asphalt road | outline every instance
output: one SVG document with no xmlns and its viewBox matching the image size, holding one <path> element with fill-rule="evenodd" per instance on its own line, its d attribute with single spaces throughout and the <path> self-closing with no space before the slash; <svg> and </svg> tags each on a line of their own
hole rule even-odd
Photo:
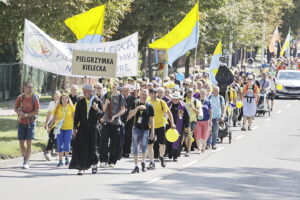
<svg viewBox="0 0 300 200">
<path fill-rule="evenodd" d="M 42 157 L 31 162 L 31 169 L 23 170 L 16 166 L 0 168 L 0 200 L 20 199 L 41 200 L 45 199 L 84 200 L 117 199 L 183 199 L 187 200 L 198 199 L 230 199 L 260 200 L 279 199 L 288 200 L 292 199 L 300 200 L 300 123 L 299 119 L 300 107 L 300 100 L 277 100 L 272 116 L 260 117 L 255 119 L 254 130 L 245 132 L 240 131 L 240 127 L 233 128 L 233 143 L 228 145 L 226 137 L 223 144 L 219 144 L 216 151 L 211 150 L 203 154 L 192 154 L 190 158 L 180 157 L 178 163 L 167 161 L 167 168 L 161 168 L 158 162 L 156 170 L 137 174 L 131 174 L 133 163 L 132 159 L 122 159 L 114 169 L 101 169 L 95 176 L 89 171 L 83 176 L 76 176 L 77 171 L 64 168 L 56 169 L 57 160 L 45 161 Z"/>
</svg>

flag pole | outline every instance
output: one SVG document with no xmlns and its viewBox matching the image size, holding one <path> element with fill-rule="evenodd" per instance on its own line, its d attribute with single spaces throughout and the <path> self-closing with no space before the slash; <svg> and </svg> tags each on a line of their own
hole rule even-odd
<svg viewBox="0 0 300 200">
<path fill-rule="evenodd" d="M 193 73 L 193 75 L 195 71 L 197 66 L 197 48 L 198 44 L 195 49 L 195 56 L 194 60 L 195 58 L 195 63 Z"/>
</svg>

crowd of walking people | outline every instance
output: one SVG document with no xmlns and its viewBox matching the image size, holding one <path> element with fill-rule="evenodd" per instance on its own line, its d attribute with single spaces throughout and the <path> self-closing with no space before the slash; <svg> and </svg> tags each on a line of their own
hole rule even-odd
<svg viewBox="0 0 300 200">
<path fill-rule="evenodd" d="M 86 84 L 79 88 L 74 84 L 70 89 L 70 94 L 55 91 L 53 95 L 53 101 L 50 102 L 44 127 L 49 135 L 48 143 L 45 152 L 45 159 L 50 160 L 54 151 L 58 154 L 58 167 L 66 166 L 70 169 L 78 169 L 78 175 L 82 175 L 90 168 L 95 175 L 99 168 L 114 168 L 120 159 L 133 158 L 134 162 L 133 173 L 145 172 L 156 168 L 154 160 L 158 159 L 162 168 L 167 167 L 165 159 L 171 159 L 176 163 L 183 156 L 189 157 L 192 150 L 201 155 L 211 149 L 216 151 L 221 131 L 225 126 L 230 132 L 230 127 L 241 126 L 242 131 L 251 131 L 254 118 L 258 111 L 258 107 L 264 96 L 269 112 L 273 111 L 276 88 L 276 80 L 273 74 L 264 72 L 258 75 L 252 73 L 234 71 L 232 75 L 232 81 L 225 85 L 213 85 L 208 74 L 196 72 L 186 79 L 179 79 L 174 73 L 162 80 L 157 77 L 149 78 L 106 79 L 102 83 L 98 82 L 93 85 Z M 28 170 L 31 151 L 31 142 L 34 138 L 35 130 L 35 121 L 39 111 L 39 99 L 32 91 L 33 86 L 31 82 L 26 82 L 24 86 L 24 93 L 17 98 L 14 111 L 19 115 L 18 135 L 21 151 L 24 157 L 23 168 Z M 166 135 L 167 130 L 177 131 L 178 135 L 175 141 L 170 141 Z"/>
</svg>

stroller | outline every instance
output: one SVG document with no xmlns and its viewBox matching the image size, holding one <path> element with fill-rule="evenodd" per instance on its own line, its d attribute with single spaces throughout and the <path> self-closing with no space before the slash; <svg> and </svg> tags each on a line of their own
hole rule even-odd
<svg viewBox="0 0 300 200">
<path fill-rule="evenodd" d="M 269 117 L 271 112 L 269 106 L 267 102 L 267 94 L 265 93 L 261 93 L 260 96 L 259 101 L 257 107 L 256 116 L 260 116 L 261 115 L 265 116 L 266 113 L 270 114 L 269 115 Z"/>
<path fill-rule="evenodd" d="M 220 139 L 220 143 L 224 142 L 223 141 L 223 138 L 227 137 L 228 135 L 229 139 L 229 143 L 231 143 L 232 137 L 232 132 L 229 125 L 228 124 L 228 119 L 224 120 L 222 123 L 220 120 L 219 125 L 219 129 L 218 136 Z"/>
</svg>

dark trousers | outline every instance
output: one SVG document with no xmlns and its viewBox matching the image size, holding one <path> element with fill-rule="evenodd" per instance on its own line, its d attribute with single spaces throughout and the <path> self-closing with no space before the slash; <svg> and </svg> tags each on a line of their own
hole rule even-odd
<svg viewBox="0 0 300 200">
<path fill-rule="evenodd" d="M 100 161 L 101 149 L 101 140 L 102 126 L 100 123 L 96 128 L 96 146 L 95 144 L 96 149 L 95 150 L 97 155 Z"/>
<path fill-rule="evenodd" d="M 116 163 L 118 159 L 118 150 L 120 138 L 120 127 L 121 126 L 107 123 L 103 126 L 103 130 L 101 135 L 100 148 L 100 162 L 104 162 L 110 164 L 116 164 Z"/>
<path fill-rule="evenodd" d="M 133 124 L 132 122 L 127 122 L 125 125 L 124 129 L 125 129 L 124 141 L 123 148 L 123 155 L 124 155 L 128 154 L 127 155 L 131 153 L 132 135 L 132 132 Z"/>
<path fill-rule="evenodd" d="M 49 135 L 48 136 L 48 141 L 46 149 L 47 153 L 49 151 L 53 151 L 51 150 L 56 149 L 56 141 L 55 136 L 53 132 L 54 132 L 54 128 L 53 127 L 50 131 Z"/>
<path fill-rule="evenodd" d="M 243 108 L 244 107 L 240 108 L 240 112 L 238 117 L 238 121 L 241 121 L 243 117 Z"/>
</svg>

